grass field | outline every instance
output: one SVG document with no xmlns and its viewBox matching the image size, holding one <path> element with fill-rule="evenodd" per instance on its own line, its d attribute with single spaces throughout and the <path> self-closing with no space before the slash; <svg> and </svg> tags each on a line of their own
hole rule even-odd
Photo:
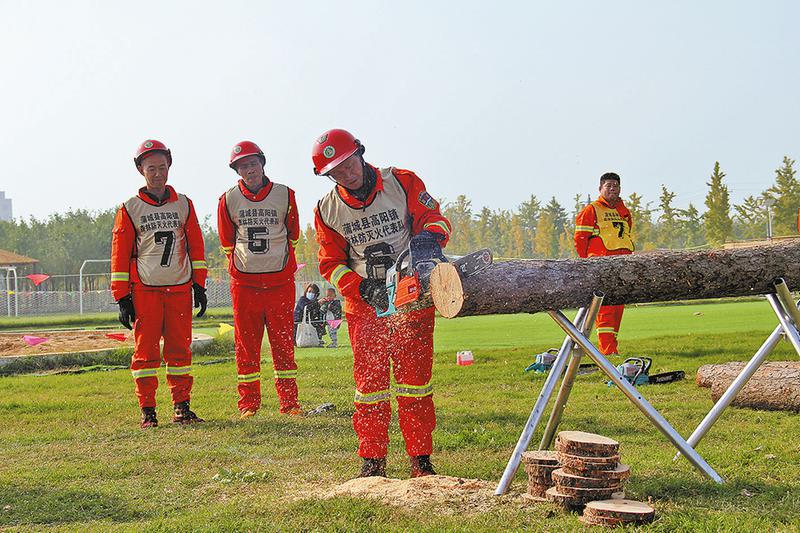
<svg viewBox="0 0 800 533">
<path fill-rule="evenodd" d="M 304 405 L 312 407 L 327 401 L 337 404 L 338 412 L 299 420 L 279 416 L 273 387 L 266 381 L 264 406 L 258 417 L 241 423 L 236 417 L 235 366 L 229 363 L 195 367 L 194 409 L 209 422 L 195 427 L 172 427 L 167 423 L 169 400 L 162 373 L 158 399 L 163 427 L 150 431 L 138 430 L 138 414 L 129 371 L 45 376 L 19 375 L 0 379 L 0 528 L 31 530 L 54 528 L 69 530 L 355 530 L 568 531 L 582 528 L 577 517 L 549 504 L 524 504 L 513 498 L 498 498 L 485 513 L 439 506 L 406 509 L 351 498 L 319 499 L 317 494 L 354 476 L 359 465 L 351 422 L 353 388 L 349 347 L 335 350 L 309 349 L 298 351 L 300 394 Z M 561 427 L 601 433 L 621 441 L 623 460 L 634 472 L 626 488 L 629 498 L 654 501 L 658 516 L 650 531 L 755 531 L 800 530 L 800 420 L 796 414 L 729 409 L 697 449 L 728 482 L 719 486 L 701 476 L 684 460 L 672 464 L 673 447 L 622 394 L 595 374 L 579 377 Z M 441 474 L 498 481 L 545 377 L 522 374 L 536 353 L 558 345 L 564 337 L 546 315 L 479 317 L 437 322 L 434 379 L 438 419 L 434 461 Z M 749 359 L 776 323 L 766 301 L 723 304 L 628 308 L 623 323 L 620 346 L 624 354 L 654 356 L 654 372 L 682 369 L 688 373 L 686 382 L 642 388 L 644 395 L 686 437 L 711 407 L 709 390 L 694 386 L 694 373 L 701 364 Z M 407 462 L 395 421 L 391 435 L 389 474 L 396 477 L 407 477 Z M 456 350 L 473 350 L 476 365 L 461 368 L 454 364 Z M 794 352 L 783 342 L 771 359 L 794 359 Z M 519 473 L 513 488 L 524 492 L 526 479 Z"/>
</svg>

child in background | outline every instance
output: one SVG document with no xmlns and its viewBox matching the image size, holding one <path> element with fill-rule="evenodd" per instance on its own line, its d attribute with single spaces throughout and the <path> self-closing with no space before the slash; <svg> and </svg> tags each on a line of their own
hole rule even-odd
<svg viewBox="0 0 800 533">
<path fill-rule="evenodd" d="M 338 330 L 340 322 L 334 328 L 330 321 L 337 320 L 341 320 L 342 316 L 342 310 L 341 301 L 336 298 L 336 293 L 334 288 L 328 288 L 326 292 L 326 297 L 320 300 L 320 304 L 321 314 L 328 326 L 328 333 L 332 342 L 326 348 L 334 348 L 338 347 Z"/>
</svg>

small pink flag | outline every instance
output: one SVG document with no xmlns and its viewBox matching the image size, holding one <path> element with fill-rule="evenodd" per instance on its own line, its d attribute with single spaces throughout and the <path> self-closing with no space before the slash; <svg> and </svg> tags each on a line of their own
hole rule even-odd
<svg viewBox="0 0 800 533">
<path fill-rule="evenodd" d="M 30 346 L 35 346 L 42 343 L 46 342 L 50 339 L 34 336 L 28 335 L 24 335 L 22 338 L 24 342 Z"/>
<path fill-rule="evenodd" d="M 337 329 L 341 323 L 343 321 L 340 319 L 335 319 L 331 320 L 327 320 L 328 325 L 333 329 Z"/>
<path fill-rule="evenodd" d="M 25 276 L 25 277 L 29 279 L 33 282 L 35 286 L 38 286 L 43 282 L 48 279 L 49 279 L 50 276 L 45 274 L 32 274 Z"/>
<path fill-rule="evenodd" d="M 123 342 L 127 340 L 127 336 L 123 333 L 108 333 L 107 332 L 106 337 Z"/>
<path fill-rule="evenodd" d="M 304 263 L 299 263 L 296 268 L 296 272 L 300 270 L 307 265 Z"/>
</svg>

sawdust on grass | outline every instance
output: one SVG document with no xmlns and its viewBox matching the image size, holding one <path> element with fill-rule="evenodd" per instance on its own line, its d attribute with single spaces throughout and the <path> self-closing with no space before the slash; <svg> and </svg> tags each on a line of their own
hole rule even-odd
<svg viewBox="0 0 800 533">
<path fill-rule="evenodd" d="M 477 479 L 469 479 L 439 475 L 400 480 L 382 477 L 355 478 L 339 485 L 321 495 L 324 498 L 347 496 L 351 497 L 377 499 L 386 504 L 407 507 L 414 507 L 422 505 L 441 505 L 441 511 L 450 514 L 466 512 L 482 512 L 490 510 L 502 502 L 515 501 L 524 501 L 519 494 L 511 494 L 501 497 L 494 496 L 495 483 Z"/>
</svg>

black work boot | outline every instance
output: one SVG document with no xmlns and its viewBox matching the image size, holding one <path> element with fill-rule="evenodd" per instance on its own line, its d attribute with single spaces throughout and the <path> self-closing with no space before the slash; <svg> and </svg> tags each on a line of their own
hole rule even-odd
<svg viewBox="0 0 800 533">
<path fill-rule="evenodd" d="M 359 477 L 371 477 L 375 476 L 386 477 L 386 457 L 382 458 L 363 458 L 362 466 Z"/>
<path fill-rule="evenodd" d="M 418 456 L 414 456 L 410 457 L 411 471 L 411 477 L 413 478 L 431 475 L 436 475 L 430 459 L 430 455 L 422 455 Z"/>
<path fill-rule="evenodd" d="M 154 407 L 145 407 L 141 409 L 141 420 L 140 425 L 141 429 L 145 429 L 158 426 L 158 422 L 156 416 L 156 411 Z"/>
<path fill-rule="evenodd" d="M 185 425 L 192 424 L 201 422 L 205 422 L 194 413 L 190 409 L 190 402 L 188 401 L 181 402 L 174 404 L 174 414 L 171 422 Z"/>
</svg>

